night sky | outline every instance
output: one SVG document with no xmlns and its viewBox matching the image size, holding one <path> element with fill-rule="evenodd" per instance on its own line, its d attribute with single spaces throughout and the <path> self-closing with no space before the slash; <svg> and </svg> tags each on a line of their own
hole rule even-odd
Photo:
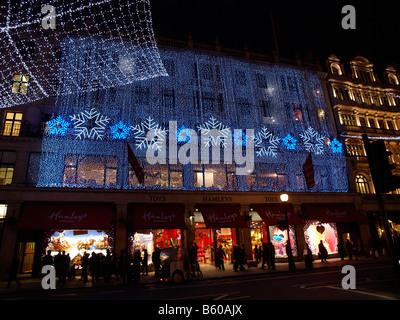
<svg viewBox="0 0 400 320">
<path fill-rule="evenodd" d="M 271 55 L 274 47 L 274 41 L 270 16 L 274 17 L 279 54 L 284 57 L 293 58 L 295 52 L 301 57 L 305 57 L 311 52 L 315 58 L 323 62 L 332 52 L 346 62 L 361 54 L 372 61 L 377 68 L 383 68 L 390 64 L 400 66 L 400 51 L 397 44 L 400 40 L 399 1 L 331 1 L 319 0 L 290 2 L 286 1 L 250 0 L 245 1 L 231 0 L 150 0 L 152 10 L 153 26 L 159 37 L 164 37 L 185 40 L 190 32 L 194 41 L 213 44 L 217 36 L 222 45 L 230 48 L 243 49 L 245 45 L 252 51 Z M 341 13 L 343 5 L 353 5 L 356 10 L 356 30 L 344 30 L 341 25 L 342 18 L 346 15 Z"/>
</svg>

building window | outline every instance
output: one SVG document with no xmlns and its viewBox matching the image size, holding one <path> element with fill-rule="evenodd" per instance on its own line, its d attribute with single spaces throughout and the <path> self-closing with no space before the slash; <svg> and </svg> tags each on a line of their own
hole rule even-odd
<svg viewBox="0 0 400 320">
<path fill-rule="evenodd" d="M 26 94 L 28 89 L 30 76 L 28 75 L 16 74 L 13 76 L 12 85 L 12 93 L 17 94 Z"/>
<path fill-rule="evenodd" d="M 272 117 L 270 102 L 269 101 L 261 100 L 259 102 L 259 106 L 261 117 Z"/>
<path fill-rule="evenodd" d="M 349 90 L 348 89 L 336 88 L 334 90 L 334 94 L 337 99 L 340 100 L 350 100 Z"/>
<path fill-rule="evenodd" d="M 359 118 L 360 124 L 361 127 L 366 127 L 366 123 L 365 118 L 361 117 Z"/>
<path fill-rule="evenodd" d="M 384 126 L 384 121 L 382 120 L 378 120 L 379 128 L 382 129 L 386 129 L 385 124 Z"/>
<path fill-rule="evenodd" d="M 347 152 L 348 152 L 350 156 L 360 157 L 364 157 L 365 155 L 365 153 L 362 145 L 356 144 L 346 144 Z"/>
<path fill-rule="evenodd" d="M 356 121 L 354 116 L 353 115 L 345 114 L 341 114 L 341 124 L 343 124 L 349 126 L 354 126 L 356 125 Z"/>
<path fill-rule="evenodd" d="M 394 130 L 393 122 L 388 120 L 387 123 L 388 129 L 390 130 Z"/>
<path fill-rule="evenodd" d="M 0 185 L 9 185 L 12 183 L 14 172 L 14 166 L 16 158 L 16 152 L 12 151 L 0 151 Z"/>
<path fill-rule="evenodd" d="M 67 155 L 65 159 L 63 182 L 64 186 L 74 185 L 93 186 L 108 186 L 116 185 L 117 171 L 117 157 L 96 156 L 90 155 L 86 156 L 74 155 Z"/>
<path fill-rule="evenodd" d="M 356 182 L 358 190 L 361 194 L 368 194 L 372 193 L 370 191 L 369 184 L 367 179 L 364 175 L 360 174 L 356 175 Z"/>
<path fill-rule="evenodd" d="M 399 83 L 397 78 L 396 75 L 392 74 L 388 74 L 388 76 L 389 84 L 398 85 Z"/>
<path fill-rule="evenodd" d="M 332 64 L 331 67 L 332 74 L 337 75 L 341 75 L 341 71 L 340 66 L 336 64 Z"/>
<path fill-rule="evenodd" d="M 359 79 L 365 82 L 373 82 L 373 79 L 370 71 L 358 70 L 356 70 L 356 74 Z"/>
<path fill-rule="evenodd" d="M 368 121 L 371 128 L 376 128 L 375 119 L 373 118 L 369 118 Z"/>
<path fill-rule="evenodd" d="M 13 112 L 7 111 L 6 114 L 3 125 L 2 135 L 7 136 L 19 136 L 20 131 L 21 127 L 22 118 L 23 114 L 20 112 Z"/>
</svg>

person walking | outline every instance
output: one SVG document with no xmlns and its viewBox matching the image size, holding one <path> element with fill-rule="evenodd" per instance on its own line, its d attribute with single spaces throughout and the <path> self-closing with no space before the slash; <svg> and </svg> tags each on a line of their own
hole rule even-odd
<svg viewBox="0 0 400 320">
<path fill-rule="evenodd" d="M 141 254 L 139 250 L 135 250 L 133 257 L 133 278 L 134 282 L 138 282 L 140 280 L 141 262 Z"/>
<path fill-rule="evenodd" d="M 256 267 L 257 267 L 261 260 L 261 245 L 259 248 L 257 244 L 256 244 L 254 248 L 254 256 L 256 263 Z"/>
<path fill-rule="evenodd" d="M 339 255 L 340 255 L 341 260 L 344 260 L 345 255 L 346 251 L 345 246 L 342 240 L 341 239 L 338 243 L 337 247 Z"/>
<path fill-rule="evenodd" d="M 51 254 L 51 250 L 48 250 L 46 255 L 43 259 L 43 265 L 54 265 L 54 260 L 52 255 Z"/>
<path fill-rule="evenodd" d="M 215 258 L 216 256 L 216 268 L 218 268 L 220 270 L 225 270 L 224 265 L 224 259 L 226 259 L 226 256 L 224 251 L 222 247 L 222 245 L 220 245 L 216 251 Z"/>
<path fill-rule="evenodd" d="M 148 256 L 147 249 L 144 249 L 143 252 L 144 252 L 142 262 L 142 275 L 144 275 L 148 276 Z"/>
<path fill-rule="evenodd" d="M 89 258 L 89 254 L 86 252 L 84 252 L 82 259 L 81 265 L 82 269 L 81 274 L 81 279 L 84 283 L 88 282 L 88 274 Z"/>
<path fill-rule="evenodd" d="M 19 259 L 17 254 L 14 254 L 13 260 L 12 261 L 8 269 L 9 276 L 7 288 L 10 288 L 11 282 L 14 281 L 16 282 L 18 287 L 22 286 L 21 285 L 17 275 L 18 274 L 19 264 Z"/>
<path fill-rule="evenodd" d="M 268 242 L 267 246 L 268 254 L 267 261 L 268 269 L 272 268 L 272 270 L 274 270 L 276 269 L 275 260 L 275 249 L 274 245 L 270 242 Z"/>
<path fill-rule="evenodd" d="M 318 246 L 319 250 L 319 251 L 321 262 L 326 262 L 327 260 L 328 253 L 327 250 L 324 245 L 322 240 L 321 240 Z"/>
<path fill-rule="evenodd" d="M 160 252 L 158 247 L 155 247 L 155 248 L 152 254 L 152 261 L 155 269 L 155 273 L 154 277 L 157 278 L 159 277 L 160 265 Z"/>
<path fill-rule="evenodd" d="M 268 261 L 268 247 L 266 243 L 264 241 L 262 244 L 262 264 L 261 269 L 264 269 L 265 267 L 265 265 Z"/>
<path fill-rule="evenodd" d="M 353 247 L 349 239 L 347 239 L 346 242 L 345 246 L 349 256 L 349 259 L 352 259 L 353 251 Z"/>
</svg>

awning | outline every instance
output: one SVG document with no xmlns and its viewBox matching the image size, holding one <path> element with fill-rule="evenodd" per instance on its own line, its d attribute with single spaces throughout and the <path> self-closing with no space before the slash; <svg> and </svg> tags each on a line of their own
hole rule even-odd
<svg viewBox="0 0 400 320">
<path fill-rule="evenodd" d="M 357 210 L 355 208 L 352 204 L 303 204 L 302 207 L 303 214 L 305 215 L 306 219 L 313 220 L 317 220 L 324 223 L 329 222 L 368 222 L 369 220 L 367 217 Z"/>
<path fill-rule="evenodd" d="M 249 227 L 244 219 L 240 214 L 238 206 L 232 205 L 204 205 L 198 207 L 204 219 L 207 228 L 244 228 Z"/>
<path fill-rule="evenodd" d="M 133 223 L 133 230 L 146 229 L 186 229 L 186 226 L 184 218 L 184 211 L 182 205 L 132 205 Z"/>
<path fill-rule="evenodd" d="M 52 203 L 48 204 L 43 203 L 39 204 L 27 204 L 24 208 L 20 219 L 17 228 L 22 229 L 37 229 L 50 230 L 54 229 L 63 230 L 73 229 L 96 230 L 105 230 L 109 228 L 113 219 L 114 210 L 112 204 L 68 204 Z"/>
<path fill-rule="evenodd" d="M 286 221 L 285 214 L 285 204 L 260 204 L 258 205 L 252 205 L 252 207 L 258 214 L 262 219 L 266 225 L 277 225 L 279 221 Z M 287 204 L 287 211 L 288 221 L 289 225 L 295 225 L 304 223 L 300 217 L 294 212 L 293 207 L 289 204 Z"/>
</svg>

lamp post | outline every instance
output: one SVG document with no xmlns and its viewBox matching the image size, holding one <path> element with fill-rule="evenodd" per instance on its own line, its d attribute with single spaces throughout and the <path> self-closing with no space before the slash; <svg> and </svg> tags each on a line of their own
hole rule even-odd
<svg viewBox="0 0 400 320">
<path fill-rule="evenodd" d="M 280 196 L 280 200 L 284 203 L 285 215 L 285 221 L 288 238 L 288 241 L 286 245 L 286 250 L 288 258 L 289 268 L 291 270 L 296 270 L 295 262 L 294 261 L 291 246 L 289 226 L 288 220 L 287 209 L 287 202 L 289 198 L 288 194 L 281 194 Z"/>
</svg>

